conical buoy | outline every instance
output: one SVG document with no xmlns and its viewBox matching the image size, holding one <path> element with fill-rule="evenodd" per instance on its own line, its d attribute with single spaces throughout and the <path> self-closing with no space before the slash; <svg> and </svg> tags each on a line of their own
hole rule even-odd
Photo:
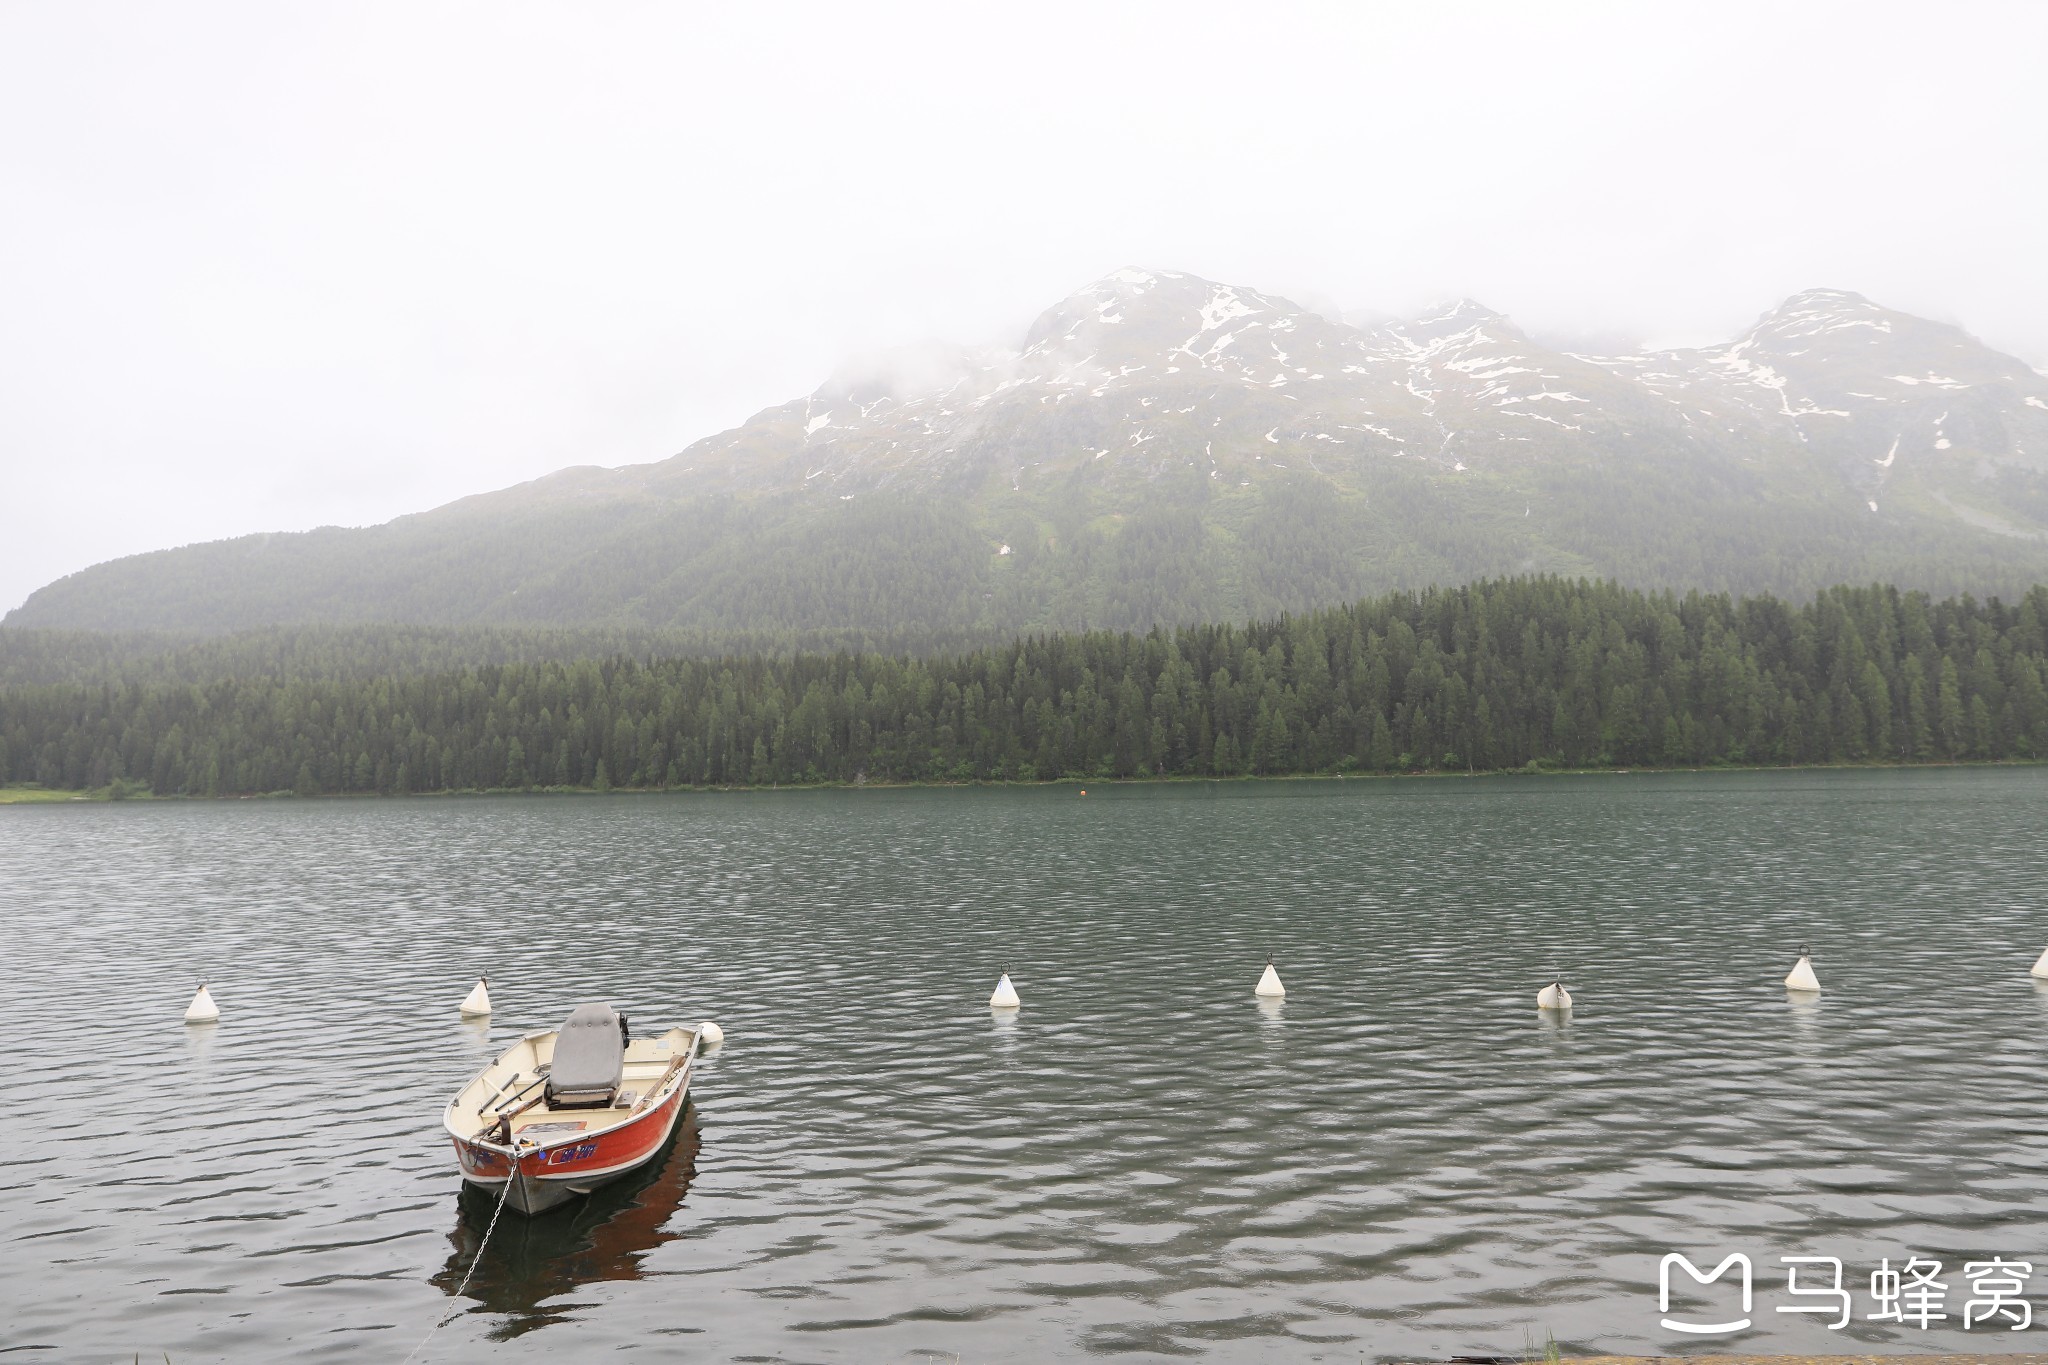
<svg viewBox="0 0 2048 1365">
<path fill-rule="evenodd" d="M 1285 998 L 1286 991 L 1270 958 L 1255 989 L 1255 996 L 1273 998 Z"/>
<path fill-rule="evenodd" d="M 487 977 L 481 977 L 461 1004 L 460 1013 L 466 1017 L 475 1017 L 488 1016 L 492 1011 L 487 985 Z"/>
<path fill-rule="evenodd" d="M 1795 966 L 1785 979 L 1785 985 L 1789 990 L 1819 992 L 1821 988 L 1811 964 L 1810 953 L 1806 945 L 1802 944 L 1799 958 Z"/>
<path fill-rule="evenodd" d="M 1538 991 L 1537 1002 L 1539 1010 L 1570 1010 L 1573 1006 L 1572 997 L 1559 979 Z"/>
<path fill-rule="evenodd" d="M 184 1014 L 184 1021 L 188 1023 L 204 1023 L 217 1021 L 220 1016 L 220 1010 L 211 996 L 206 984 L 202 983 Z"/>
<path fill-rule="evenodd" d="M 723 1029 L 713 1021 L 703 1021 L 698 1027 L 697 1031 L 700 1044 L 705 1049 L 715 1048 L 721 1045 L 724 1040 Z"/>
<path fill-rule="evenodd" d="M 1001 976 L 989 1000 L 989 1007 L 994 1008 L 1017 1008 L 1021 1006 L 1021 1001 L 1006 971 Z"/>
<path fill-rule="evenodd" d="M 2031 970 L 2030 974 L 2034 977 L 2048 979 L 2048 949 L 2044 951 Z"/>
</svg>

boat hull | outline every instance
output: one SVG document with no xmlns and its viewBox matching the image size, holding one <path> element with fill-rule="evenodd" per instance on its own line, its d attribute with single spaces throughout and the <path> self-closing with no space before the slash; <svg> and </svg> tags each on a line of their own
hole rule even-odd
<svg viewBox="0 0 2048 1365">
<path fill-rule="evenodd" d="M 495 1143 L 453 1139 L 464 1180 L 523 1214 L 537 1214 L 561 1206 L 606 1183 L 632 1173 L 654 1159 L 669 1138 L 689 1099 L 687 1082 L 658 1104 L 620 1126 L 583 1140 L 572 1135 L 546 1145 L 523 1148 L 514 1171 L 507 1150 Z"/>
<path fill-rule="evenodd" d="M 445 1123 L 464 1182 L 523 1214 L 544 1213 L 644 1167 L 660 1154 L 686 1109 L 699 1040 L 694 1030 L 675 1028 L 658 1037 L 634 1041 L 628 1046 L 622 1091 L 644 1084 L 644 1099 L 628 1110 L 633 1095 L 626 1093 L 616 1107 L 555 1109 L 541 1104 L 538 1093 L 527 1099 L 549 1064 L 556 1032 L 532 1033 L 465 1085 L 447 1111 Z"/>
</svg>

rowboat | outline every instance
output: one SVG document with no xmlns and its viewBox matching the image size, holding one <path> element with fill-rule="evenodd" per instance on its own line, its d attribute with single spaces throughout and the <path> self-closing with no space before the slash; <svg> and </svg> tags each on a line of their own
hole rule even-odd
<svg viewBox="0 0 2048 1365">
<path fill-rule="evenodd" d="M 446 1109 L 444 1121 L 465 1180 L 526 1215 L 545 1212 L 644 1166 L 660 1151 L 686 1106 L 694 1060 L 701 1050 L 703 1028 L 674 1027 L 652 1037 L 631 1039 L 626 1018 L 607 1004 L 578 1005 L 560 1029 L 531 1032 L 464 1084 Z"/>
</svg>

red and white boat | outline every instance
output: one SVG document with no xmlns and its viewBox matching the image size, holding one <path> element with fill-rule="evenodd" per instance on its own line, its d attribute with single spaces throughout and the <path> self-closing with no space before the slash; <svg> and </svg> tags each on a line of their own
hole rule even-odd
<svg viewBox="0 0 2048 1365">
<path fill-rule="evenodd" d="M 673 1027 L 651 1038 L 630 1039 L 625 1017 L 606 1004 L 579 1005 L 560 1029 L 532 1032 L 463 1085 L 447 1108 L 444 1120 L 465 1179 L 525 1214 L 544 1212 L 645 1165 L 662 1148 L 685 1108 L 694 1062 L 703 1048 L 705 1028 Z"/>
</svg>

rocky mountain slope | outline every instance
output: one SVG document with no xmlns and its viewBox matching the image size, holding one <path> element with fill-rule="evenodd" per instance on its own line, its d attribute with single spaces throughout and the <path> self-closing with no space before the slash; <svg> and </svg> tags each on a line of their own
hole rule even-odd
<svg viewBox="0 0 2048 1365">
<path fill-rule="evenodd" d="M 615 469 L 579 468 L 374 528 L 252 537 L 119 560 L 48 585 L 6 620 L 11 625 L 225 629 L 293 622 L 626 624 L 738 631 L 1000 632 L 1051 626 L 1126 626 L 1304 608 L 1386 588 L 1529 570 L 1612 576 L 1643 585 L 1803 592 L 1831 581 L 1883 578 L 1940 590 L 2005 591 L 2048 577 L 2048 378 L 1960 331 L 1830 289 L 1797 294 L 1726 346 L 1614 356 L 1573 355 L 1538 344 L 1504 317 L 1467 301 L 1380 328 L 1357 328 L 1250 289 L 1168 272 L 1123 269 L 1047 309 L 1014 351 L 923 352 L 874 373 L 843 376 L 659 463 Z"/>
<path fill-rule="evenodd" d="M 1877 474 L 1843 465 L 1843 475 L 1875 492 L 1898 463 L 1948 465 L 1976 457 L 2048 468 L 2048 378 L 1951 327 L 1883 309 L 1852 293 L 1815 289 L 1787 301 L 1725 347 L 1607 357 L 1569 355 L 1537 345 L 1504 317 L 1464 300 L 1432 316 L 1366 331 L 1321 318 L 1281 299 L 1184 275 L 1126 269 L 1075 294 L 1040 317 L 1018 353 L 957 357 L 952 375 L 922 374 L 910 390 L 883 379 L 825 386 L 660 464 L 616 472 L 620 481 L 671 494 L 702 486 L 822 487 L 848 494 L 910 478 L 943 485 L 1001 475 L 1015 487 L 1086 461 L 1107 461 L 1106 477 L 1152 479 L 1174 464 L 1244 484 L 1264 466 L 1340 476 L 1374 460 L 1412 459 L 1451 469 L 1495 470 L 1556 454 L 1667 443 L 1705 455 L 1758 458 L 1807 450 L 1842 459 L 1866 458 Z"/>
</svg>

